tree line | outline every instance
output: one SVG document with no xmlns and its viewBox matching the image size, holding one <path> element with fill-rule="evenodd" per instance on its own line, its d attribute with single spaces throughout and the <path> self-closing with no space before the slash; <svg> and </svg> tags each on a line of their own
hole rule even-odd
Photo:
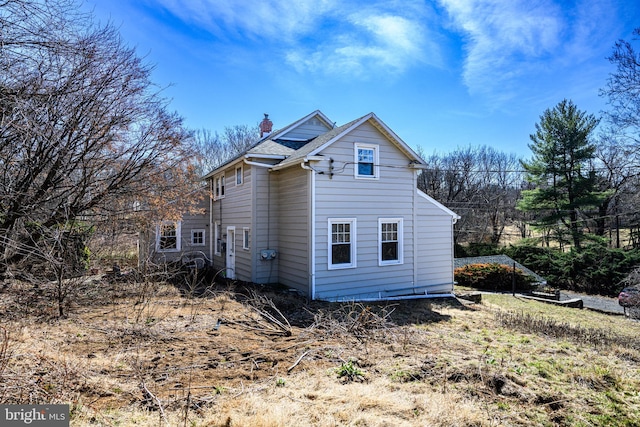
<svg viewBox="0 0 640 427">
<path fill-rule="evenodd" d="M 459 213 L 462 217 L 456 227 L 455 238 L 457 243 L 496 245 L 504 241 L 504 233 L 509 226 L 518 231 L 518 238 L 525 239 L 535 235 L 541 243 L 549 246 L 552 242 L 560 248 L 571 247 L 578 251 L 588 242 L 607 242 L 611 246 L 640 248 L 640 56 L 629 41 L 619 40 L 608 60 L 616 67 L 599 93 L 607 100 L 609 108 L 599 117 L 581 110 L 570 100 L 565 99 L 543 112 L 530 137 L 531 159 L 523 159 L 485 146 L 464 148 L 445 154 L 424 155 L 428 168 L 418 178 L 419 188 Z M 620 228 L 626 229 L 626 242 L 620 238 Z M 633 31 L 635 36 L 640 36 L 640 28 Z"/>
</svg>

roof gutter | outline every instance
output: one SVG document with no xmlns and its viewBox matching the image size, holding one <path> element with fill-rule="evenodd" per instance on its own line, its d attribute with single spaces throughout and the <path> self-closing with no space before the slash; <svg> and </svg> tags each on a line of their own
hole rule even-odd
<svg viewBox="0 0 640 427">
<path fill-rule="evenodd" d="M 245 158 L 243 163 L 249 165 L 254 166 L 267 168 L 271 168 L 275 165 L 272 164 L 269 164 L 257 162 L 249 161 L 249 160 Z"/>
</svg>

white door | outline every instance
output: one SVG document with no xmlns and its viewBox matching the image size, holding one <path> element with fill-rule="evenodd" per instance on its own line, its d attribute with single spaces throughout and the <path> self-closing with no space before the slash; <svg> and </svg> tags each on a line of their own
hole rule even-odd
<svg viewBox="0 0 640 427">
<path fill-rule="evenodd" d="M 226 256 L 226 277 L 230 279 L 236 279 L 235 270 L 235 227 L 227 227 L 227 233 Z"/>
</svg>

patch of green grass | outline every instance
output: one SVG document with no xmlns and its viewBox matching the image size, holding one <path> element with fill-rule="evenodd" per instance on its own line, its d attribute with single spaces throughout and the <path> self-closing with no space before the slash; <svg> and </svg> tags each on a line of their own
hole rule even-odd
<svg viewBox="0 0 640 427">
<path fill-rule="evenodd" d="M 335 369 L 338 378 L 342 379 L 349 382 L 354 381 L 365 381 L 365 372 L 358 368 L 356 362 L 350 359 L 346 362 L 341 364 L 341 366 Z"/>
</svg>

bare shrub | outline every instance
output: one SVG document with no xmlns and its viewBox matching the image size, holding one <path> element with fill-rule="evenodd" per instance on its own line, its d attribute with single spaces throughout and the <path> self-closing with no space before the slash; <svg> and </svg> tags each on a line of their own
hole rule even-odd
<svg viewBox="0 0 640 427">
<path fill-rule="evenodd" d="M 597 347 L 616 345 L 629 349 L 640 350 L 640 342 L 613 333 L 609 330 L 594 328 L 588 328 L 557 321 L 543 316 L 533 314 L 502 311 L 496 312 L 496 319 L 501 326 L 517 329 L 523 332 L 541 334 L 555 338 L 564 339 L 569 339 L 582 344 L 588 344 Z"/>
<path fill-rule="evenodd" d="M 330 335 L 352 335 L 359 339 L 363 339 L 371 335 L 371 332 L 396 326 L 391 320 L 390 316 L 395 309 L 386 307 L 376 310 L 371 306 L 360 303 L 352 302 L 348 303 L 340 304 L 336 310 L 325 310 L 319 309 L 314 313 L 314 322 L 310 329 L 320 330 Z"/>
</svg>

